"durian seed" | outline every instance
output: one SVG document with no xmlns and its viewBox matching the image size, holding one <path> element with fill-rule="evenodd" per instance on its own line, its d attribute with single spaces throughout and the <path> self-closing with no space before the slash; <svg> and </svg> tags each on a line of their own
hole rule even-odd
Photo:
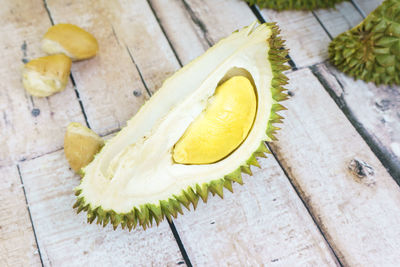
<svg viewBox="0 0 400 267">
<path fill-rule="evenodd" d="M 90 129 L 78 123 L 75 122 L 68 125 L 64 140 L 64 152 L 69 163 L 71 167 L 75 172 L 79 172 L 79 171 L 93 160 L 95 153 L 96 155 L 104 144 L 104 141 L 95 133 Z"/>
<path fill-rule="evenodd" d="M 71 62 L 70 58 L 62 54 L 55 55 L 47 56 L 34 59 L 25 64 L 23 69 L 22 78 L 24 87 L 31 95 L 39 97 L 46 97 L 58 92 L 64 90 L 68 82 L 69 74 L 70 74 Z"/>
<path fill-rule="evenodd" d="M 62 53 L 71 58 L 73 61 L 86 59 L 95 56 L 99 48 L 98 43 L 95 37 L 91 34 L 79 27 L 75 25 L 71 24 L 56 24 L 48 29 L 42 40 L 42 48 L 46 53 L 51 54 L 55 54 Z"/>
</svg>

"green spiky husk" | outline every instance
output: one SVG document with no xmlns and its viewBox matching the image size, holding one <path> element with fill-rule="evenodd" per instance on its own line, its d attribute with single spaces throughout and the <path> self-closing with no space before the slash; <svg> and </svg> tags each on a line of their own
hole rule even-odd
<svg viewBox="0 0 400 267">
<path fill-rule="evenodd" d="M 278 11 L 287 10 L 312 10 L 322 8 L 331 8 L 335 6 L 335 4 L 348 0 L 244 0 L 251 5 L 257 4 L 260 8 L 264 8 L 273 9 Z"/>
<path fill-rule="evenodd" d="M 390 85 L 395 84 L 400 85 L 400 0 L 386 0 L 361 23 L 352 29 L 339 35 L 330 43 L 329 50 L 329 54 L 330 60 L 339 70 L 356 79 L 361 79 L 367 82 L 373 82 L 378 85 L 382 84 L 386 84 Z"/>
<path fill-rule="evenodd" d="M 131 211 L 127 213 L 121 214 L 111 210 L 104 210 L 100 207 L 92 207 L 81 195 L 82 190 L 76 190 L 75 193 L 77 200 L 72 208 L 77 208 L 77 214 L 83 210 L 87 212 L 87 220 L 89 224 L 95 221 L 105 227 L 109 223 L 113 224 L 114 231 L 120 224 L 123 230 L 128 227 L 129 231 L 135 228 L 139 225 L 145 229 L 153 225 L 154 221 L 157 225 L 165 218 L 169 220 L 177 217 L 178 213 L 183 214 L 182 205 L 189 210 L 192 203 L 194 210 L 200 198 L 205 202 L 207 202 L 209 191 L 213 195 L 217 195 L 223 198 L 223 187 L 232 192 L 232 182 L 243 184 L 241 173 L 252 175 L 250 165 L 259 166 L 257 157 L 265 157 L 265 153 L 270 153 L 265 144 L 266 140 L 262 140 L 259 147 L 245 163 L 234 171 L 220 179 L 192 187 L 182 190 L 180 195 L 173 195 L 167 200 L 160 200 L 158 204 L 147 204 L 133 207 Z M 287 83 L 288 79 L 282 72 L 290 68 L 286 64 L 288 51 L 283 48 L 284 42 L 278 35 L 280 31 L 275 23 L 266 23 L 273 32 L 267 41 L 270 47 L 268 57 L 271 64 L 273 75 L 271 91 L 274 102 L 272 106 L 271 112 L 266 131 L 268 138 L 271 140 L 276 140 L 275 133 L 279 128 L 273 125 L 276 123 L 282 123 L 283 117 L 276 112 L 287 109 L 278 102 L 288 99 L 283 86 Z"/>
</svg>

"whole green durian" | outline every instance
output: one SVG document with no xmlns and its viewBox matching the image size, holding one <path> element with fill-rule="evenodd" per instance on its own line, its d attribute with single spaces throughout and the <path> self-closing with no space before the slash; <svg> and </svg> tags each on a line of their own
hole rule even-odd
<svg viewBox="0 0 400 267">
<path fill-rule="evenodd" d="M 312 10 L 320 8 L 329 8 L 334 7 L 336 3 L 342 2 L 346 0 L 244 0 L 251 5 L 255 4 L 262 8 L 266 8 L 273 9 L 278 11 L 287 10 Z"/>
<path fill-rule="evenodd" d="M 361 79 L 367 82 L 373 82 L 378 85 L 382 84 L 386 84 L 390 85 L 395 84 L 400 85 L 400 0 L 386 0 L 375 10 L 370 14 L 358 25 L 352 29 L 341 34 L 332 41 L 329 47 L 329 56 L 332 63 L 341 71 L 357 79 Z"/>
</svg>

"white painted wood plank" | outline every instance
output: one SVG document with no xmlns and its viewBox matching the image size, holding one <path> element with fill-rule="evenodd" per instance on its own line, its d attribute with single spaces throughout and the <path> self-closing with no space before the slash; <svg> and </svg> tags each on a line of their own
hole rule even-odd
<svg viewBox="0 0 400 267">
<path fill-rule="evenodd" d="M 16 165 L 7 167 L 0 168 L 0 266 L 40 266 L 40 260 L 29 215 L 22 186 Z"/>
<path fill-rule="evenodd" d="M 400 116 L 399 112 L 400 108 L 400 87 L 377 86 L 372 83 L 366 83 L 360 80 L 356 81 L 352 78 L 347 76 L 330 65 L 325 66 L 321 65 L 316 67 L 316 69 L 327 83 L 335 97 L 347 114 L 357 125 L 374 149 L 379 155 L 384 164 L 395 178 L 400 182 Z M 348 21 L 345 25 L 341 15 L 349 9 L 341 5 L 337 12 L 329 10 L 319 13 L 319 19 L 330 32 L 333 37 L 337 34 L 336 28 L 340 28 L 344 31 L 357 25 L 360 18 L 354 21 Z M 358 16 L 358 12 L 353 10 L 354 17 Z M 372 1 L 369 1 L 369 5 L 372 5 Z M 377 6 L 379 1 L 375 1 Z"/>
<path fill-rule="evenodd" d="M 289 87 L 293 95 L 291 100 L 286 103 L 288 110 L 284 127 L 278 134 L 279 142 L 271 143 L 278 158 L 309 207 L 331 245 L 343 264 L 347 266 L 394 266 L 400 262 L 399 246 L 400 242 L 400 189 L 382 165 L 324 89 L 309 69 L 303 69 L 290 74 L 291 82 Z"/>
<path fill-rule="evenodd" d="M 244 186 L 236 184 L 233 187 L 234 193 L 225 190 L 223 200 L 218 197 L 210 197 L 207 204 L 200 203 L 196 211 L 187 213 L 175 220 L 175 224 L 190 259 L 195 266 L 331 266 L 337 265 L 336 259 L 298 196 L 275 160 L 271 157 L 259 160 L 263 169 L 253 169 L 254 177 L 244 176 Z"/>
<path fill-rule="evenodd" d="M 193 12 L 195 21 L 199 19 L 204 34 L 204 38 L 210 42 L 208 43 L 215 43 L 229 34 L 235 29 L 236 30 L 249 25 L 257 19 L 245 2 L 241 0 L 232 0 L 228 1 L 222 0 L 205 0 L 201 1 L 195 0 L 185 0 L 188 5 L 189 11 Z"/>
<path fill-rule="evenodd" d="M 99 54 L 93 59 L 76 63 L 71 68 L 90 124 L 95 131 L 101 134 L 105 134 L 124 125 L 127 120 L 134 115 L 139 108 L 148 97 L 140 76 L 141 75 L 150 91 L 155 91 L 160 87 L 163 80 L 174 72 L 179 66 L 177 61 L 151 10 L 145 0 L 125 1 L 121 0 L 87 1 L 73 1 L 68 4 L 61 0 L 48 0 L 47 4 L 55 23 L 66 22 L 76 24 L 88 30 L 98 39 L 100 48 Z M 136 68 L 140 68 L 140 74 Z"/>
<path fill-rule="evenodd" d="M 279 12 L 269 9 L 262 9 L 261 13 L 264 19 L 268 22 L 277 22 L 282 31 L 282 35 L 286 42 L 286 47 L 290 50 L 289 55 L 296 65 L 299 68 L 315 64 L 326 60 L 328 56 L 328 45 L 330 41 L 329 37 L 315 17 L 312 12 L 306 11 L 283 11 Z"/>
<path fill-rule="evenodd" d="M 28 1 L 16 0 L 2 1 L 2 6 L 0 10 L 0 53 L 2 60 L 0 71 L 0 148 L 0 166 L 10 165 L 14 161 L 24 158 L 32 158 L 61 148 L 64 134 L 62 129 L 72 120 L 80 122 L 84 122 L 81 110 L 70 82 L 65 91 L 46 98 L 31 97 L 24 89 L 21 79 L 22 60 L 28 60 L 45 55 L 40 48 L 40 41 L 47 28 L 51 25 L 41 0 Z"/>
<path fill-rule="evenodd" d="M 45 266 L 173 266 L 182 264 L 183 260 L 173 235 L 168 225 L 165 221 L 158 227 L 154 227 L 147 230 L 137 229 L 130 232 L 119 227 L 115 232 L 110 224 L 105 228 L 95 224 L 91 225 L 86 223 L 86 214 L 82 213 L 78 215 L 71 207 L 76 199 L 73 193 L 73 188 L 79 184 L 79 177 L 73 174 L 69 169 L 62 150 L 21 164 L 21 174 L 25 185 L 27 197 L 43 260 Z"/>
<path fill-rule="evenodd" d="M 343 32 L 348 30 L 361 22 L 363 19 L 362 15 L 359 13 L 352 3 L 346 1 L 339 4 L 337 4 L 335 8 L 327 9 L 319 9 L 314 11 L 325 28 L 329 33 L 332 38 L 334 38 Z"/>
<path fill-rule="evenodd" d="M 339 71 L 335 67 L 329 65 L 317 65 L 316 69 L 328 86 L 328 90 L 332 91 L 342 106 L 346 108 L 348 115 L 354 120 L 356 120 L 357 126 L 366 136 L 368 140 L 377 151 L 395 179 L 400 183 L 400 87 L 378 86 L 372 83 L 366 83 L 360 80 L 356 81 Z"/>
<path fill-rule="evenodd" d="M 258 266 L 264 264 L 278 266 L 307 265 L 317 265 L 331 266 L 336 264 L 336 260 L 301 201 L 291 186 L 278 164 L 273 158 L 260 160 L 263 170 L 254 169 L 254 177 L 246 177 L 244 186 L 234 185 L 234 194 L 225 191 L 225 199 L 210 198 L 207 204 L 200 203 L 195 212 L 188 212 L 176 220 L 175 224 L 191 261 L 196 266 L 216 265 L 221 266 Z M 220 0 L 217 5 L 213 5 L 214 1 L 202 1 L 202 6 L 199 11 L 197 5 L 192 5 L 197 1 L 189 1 L 188 7 L 176 4 L 172 8 L 181 10 L 174 13 L 180 15 L 173 18 L 169 15 L 170 10 L 166 6 L 170 4 L 163 0 L 152 0 L 150 3 L 158 16 L 167 35 L 173 44 L 179 58 L 185 59 L 184 64 L 193 59 L 193 53 L 188 52 L 190 47 L 197 47 L 196 54 L 204 52 L 201 43 L 193 44 L 199 34 L 195 24 L 202 24 L 203 29 L 218 29 L 213 31 L 207 30 L 207 39 L 213 41 L 229 34 L 243 24 L 241 16 L 230 15 L 228 20 L 221 17 L 216 21 L 214 14 L 221 14 L 222 10 L 227 13 L 234 14 L 239 11 L 243 14 L 247 12 L 241 1 L 234 1 L 228 5 L 224 5 Z M 186 36 L 193 36 L 188 42 L 180 37 L 181 27 Z M 185 13 L 193 12 L 196 16 L 188 17 Z M 170 20 L 177 22 L 171 24 Z"/>
<path fill-rule="evenodd" d="M 204 37 L 203 31 L 191 19 L 191 15 L 185 7 L 186 7 L 183 1 L 179 0 L 150 0 L 149 2 L 166 34 L 173 48 L 178 51 L 177 55 L 181 63 L 186 64 L 200 55 L 208 48 L 208 44 Z M 191 46 L 187 46 L 186 43 L 191 43 Z"/>
<path fill-rule="evenodd" d="M 365 17 L 381 4 L 384 0 L 353 0 L 355 4 L 359 7 L 364 14 Z"/>
</svg>

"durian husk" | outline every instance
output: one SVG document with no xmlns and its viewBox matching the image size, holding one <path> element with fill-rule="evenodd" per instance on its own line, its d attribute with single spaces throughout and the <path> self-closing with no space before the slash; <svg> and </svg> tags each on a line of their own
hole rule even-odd
<svg viewBox="0 0 400 267">
<path fill-rule="evenodd" d="M 266 146 L 265 141 L 276 140 L 275 133 L 280 129 L 273 124 L 282 123 L 283 117 L 276 112 L 287 109 L 278 102 L 286 100 L 288 96 L 284 91 L 286 90 L 283 86 L 288 83 L 288 78 L 282 72 L 291 68 L 285 64 L 287 61 L 288 50 L 284 48 L 284 42 L 279 35 L 280 31 L 276 23 L 265 23 L 272 31 L 270 38 L 265 41 L 269 43 L 268 57 L 271 64 L 273 76 L 271 89 L 273 101 L 270 118 L 266 126 L 266 132 L 269 140 L 262 140 L 258 148 L 246 162 L 234 171 L 228 174 L 223 177 L 201 185 L 198 184 L 194 187 L 189 187 L 181 191 L 181 195 L 172 195 L 168 200 L 160 200 L 158 204 L 146 204 L 133 207 L 131 211 L 127 213 L 117 213 L 112 210 L 105 210 L 100 207 L 92 207 L 90 203 L 87 203 L 81 193 L 80 189 L 75 190 L 77 200 L 73 206 L 79 214 L 82 210 L 87 212 L 87 222 L 91 223 L 95 221 L 104 227 L 110 222 L 114 229 L 121 225 L 122 229 L 128 228 L 130 231 L 140 225 L 144 230 L 152 226 L 155 221 L 157 225 L 166 218 L 171 222 L 172 218 L 177 218 L 178 214 L 183 214 L 182 205 L 189 210 L 191 204 L 195 210 L 200 198 L 206 203 L 208 199 L 209 191 L 213 196 L 217 195 L 223 198 L 223 187 L 233 192 L 232 183 L 243 184 L 242 173 L 252 175 L 250 165 L 260 167 L 257 157 L 266 157 L 265 153 L 271 153 Z"/>
<path fill-rule="evenodd" d="M 356 79 L 360 79 L 369 82 L 373 82 L 378 85 L 384 84 L 387 85 L 400 84 L 400 0 L 387 0 L 371 13 L 358 25 L 352 29 L 337 36 L 329 45 L 329 54 L 330 60 L 339 70 Z"/>
<path fill-rule="evenodd" d="M 312 10 L 322 8 L 331 8 L 335 6 L 335 4 L 348 0 L 244 0 L 251 5 L 257 5 L 261 8 L 265 8 L 272 9 L 279 11 L 288 10 Z"/>
</svg>

